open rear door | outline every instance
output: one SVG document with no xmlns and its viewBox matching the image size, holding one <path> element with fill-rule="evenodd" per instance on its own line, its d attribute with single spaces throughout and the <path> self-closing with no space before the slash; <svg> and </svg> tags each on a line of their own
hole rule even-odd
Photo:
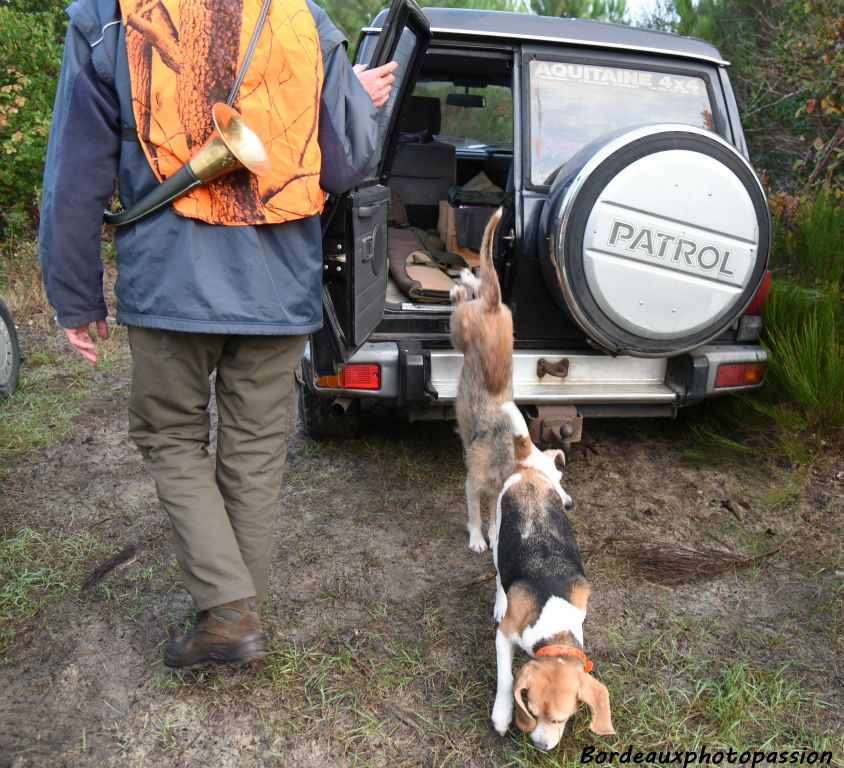
<svg viewBox="0 0 844 768">
<path fill-rule="evenodd" d="M 387 285 L 387 216 L 390 192 L 381 182 L 385 175 L 385 167 L 394 148 L 399 118 L 412 90 L 431 36 L 428 19 L 414 0 L 393 0 L 389 10 L 380 12 L 370 28 L 364 30 L 358 46 L 356 62 L 376 67 L 393 60 L 397 60 L 396 78 L 389 101 L 379 109 L 381 160 L 375 174 L 352 191 L 329 199 L 323 215 L 323 279 L 324 328 L 312 337 L 311 359 L 317 375 L 331 374 L 365 342 L 383 315 Z"/>
</svg>

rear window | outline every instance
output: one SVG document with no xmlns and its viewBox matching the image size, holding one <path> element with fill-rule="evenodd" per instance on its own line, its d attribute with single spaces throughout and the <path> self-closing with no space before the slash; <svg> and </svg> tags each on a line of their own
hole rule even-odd
<svg viewBox="0 0 844 768">
<path fill-rule="evenodd" d="M 549 177 L 587 143 L 612 130 L 651 123 L 679 123 L 714 130 L 709 94 L 704 80 L 699 77 L 673 73 L 534 59 L 529 63 L 531 119 L 530 124 L 530 180 L 535 185 L 542 186 L 549 183 Z"/>
<path fill-rule="evenodd" d="M 441 105 L 441 130 L 437 136 L 438 140 L 451 143 L 458 147 L 475 147 L 500 146 L 512 149 L 513 121 L 512 95 L 510 88 L 493 85 L 482 87 L 459 87 L 451 83 L 421 82 L 416 85 L 413 95 L 439 98 Z M 449 104 L 449 94 L 475 96 L 482 100 L 477 106 L 469 107 Z"/>
</svg>

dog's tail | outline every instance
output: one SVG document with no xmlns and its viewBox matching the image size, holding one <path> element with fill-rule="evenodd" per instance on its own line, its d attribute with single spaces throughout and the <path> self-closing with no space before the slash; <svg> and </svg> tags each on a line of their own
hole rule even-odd
<svg viewBox="0 0 844 768">
<path fill-rule="evenodd" d="M 481 244 L 479 277 L 480 281 L 480 294 L 488 311 L 497 311 L 501 303 L 501 288 L 493 262 L 492 254 L 494 234 L 503 215 L 503 210 L 500 206 L 492 216 L 486 226 Z"/>
<path fill-rule="evenodd" d="M 517 466 L 525 462 L 531 455 L 533 448 L 527 425 L 523 416 L 517 405 L 512 401 L 506 401 L 501 405 L 501 409 L 505 414 L 509 420 L 514 444 L 514 459 Z"/>
</svg>

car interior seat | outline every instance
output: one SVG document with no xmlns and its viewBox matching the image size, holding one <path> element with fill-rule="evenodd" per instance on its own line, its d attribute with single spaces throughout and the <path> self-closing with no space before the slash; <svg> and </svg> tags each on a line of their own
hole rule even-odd
<svg viewBox="0 0 844 768">
<path fill-rule="evenodd" d="M 400 128 L 400 136 L 387 183 L 391 190 L 396 191 L 405 205 L 408 219 L 412 225 L 425 229 L 436 228 L 439 211 L 439 201 L 448 199 L 448 189 L 456 184 L 456 151 L 454 145 L 434 140 L 441 127 L 441 108 L 439 98 L 412 96 Z"/>
</svg>

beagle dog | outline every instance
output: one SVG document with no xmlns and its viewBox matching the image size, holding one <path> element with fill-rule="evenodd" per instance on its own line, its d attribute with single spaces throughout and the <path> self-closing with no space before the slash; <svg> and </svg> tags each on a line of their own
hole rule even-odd
<svg viewBox="0 0 844 768">
<path fill-rule="evenodd" d="M 515 700 L 517 728 L 529 734 L 535 747 L 545 750 L 553 749 L 559 742 L 569 719 L 584 702 L 591 711 L 591 731 L 603 735 L 614 734 L 607 688 L 589 674 L 593 664 L 584 653 L 582 628 L 590 592 L 571 525 L 565 513 L 574 504 L 561 485 L 562 474 L 556 462 L 564 459 L 562 450 L 541 451 L 531 443 L 523 416 L 513 401 L 501 405 L 512 426 L 516 469 L 506 481 L 497 501 L 496 520 L 497 534 L 493 548 L 497 587 L 494 614 L 498 626 L 496 635 L 497 691 L 491 717 L 495 730 L 504 736 L 511 722 Z M 512 664 L 516 644 L 532 658 L 513 679 Z"/>
</svg>

